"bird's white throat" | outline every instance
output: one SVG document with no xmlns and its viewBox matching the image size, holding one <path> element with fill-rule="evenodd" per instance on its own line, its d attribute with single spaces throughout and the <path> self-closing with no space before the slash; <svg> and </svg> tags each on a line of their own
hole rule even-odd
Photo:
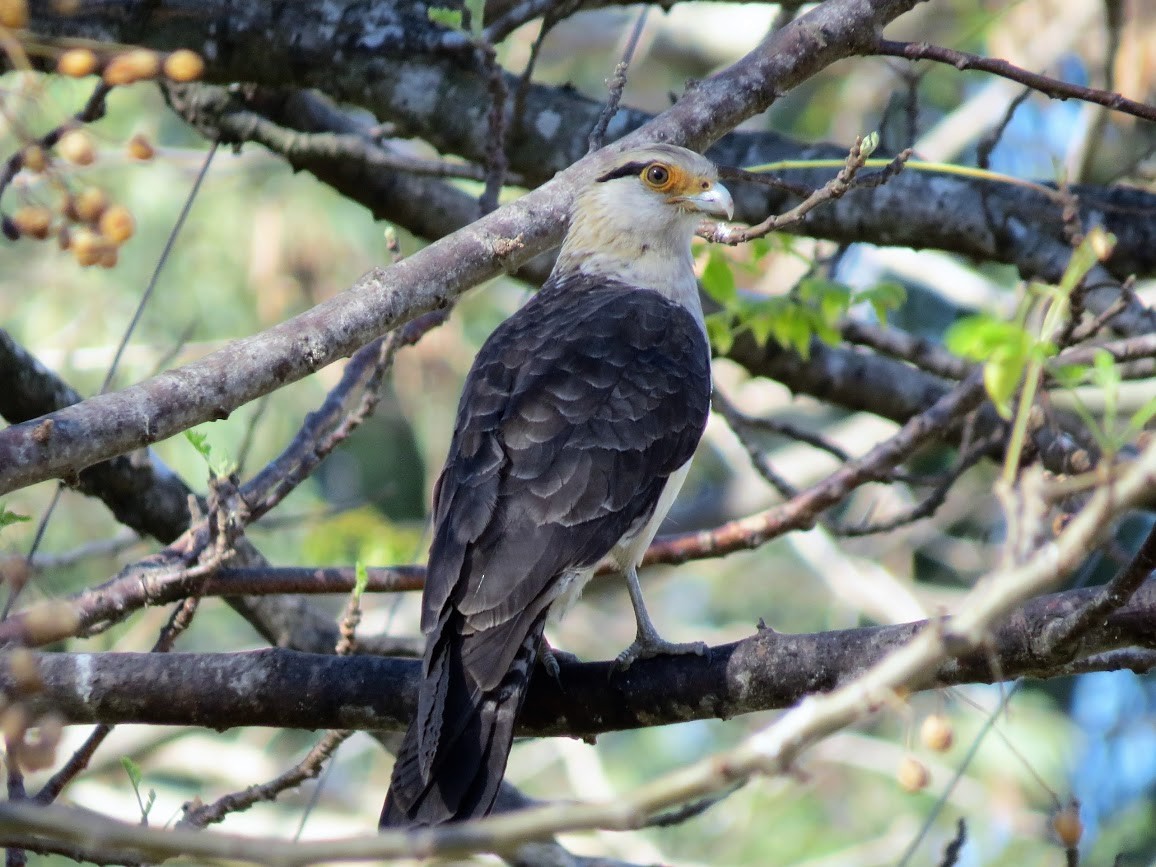
<svg viewBox="0 0 1156 867">
<path fill-rule="evenodd" d="M 682 211 L 639 188 L 633 178 L 596 185 L 584 195 L 572 221 L 554 271 L 559 274 L 578 272 L 592 276 L 612 276 L 618 281 L 656 291 L 687 308 L 701 323 L 702 313 L 690 244 L 702 215 Z"/>
</svg>

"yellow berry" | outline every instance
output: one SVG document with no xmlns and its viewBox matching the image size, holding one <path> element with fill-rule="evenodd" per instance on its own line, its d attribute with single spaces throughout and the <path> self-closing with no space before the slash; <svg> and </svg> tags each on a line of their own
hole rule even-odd
<svg viewBox="0 0 1156 867">
<path fill-rule="evenodd" d="M 26 26 L 28 19 L 28 9 L 26 0 L 0 0 L 0 26 L 9 29 L 20 29 Z"/>
<path fill-rule="evenodd" d="M 200 79 L 204 70 L 204 60 L 196 53 L 187 49 L 180 49 L 169 55 L 164 62 L 164 72 L 167 77 L 176 82 L 188 82 Z"/>
<path fill-rule="evenodd" d="M 22 151 L 21 158 L 22 167 L 32 172 L 37 173 L 42 172 L 47 166 L 47 156 L 42 148 L 39 145 L 33 144 L 28 146 Z"/>
<path fill-rule="evenodd" d="M 95 160 L 96 155 L 94 146 L 90 137 L 84 130 L 74 129 L 68 131 L 61 137 L 56 146 L 57 153 L 66 160 L 74 164 L 83 166 L 92 164 Z"/>
<path fill-rule="evenodd" d="M 1071 802 L 1052 817 L 1052 828 L 1057 838 L 1064 847 L 1070 849 L 1077 847 L 1082 837 L 1083 826 L 1079 816 L 1079 807 L 1077 802 Z"/>
<path fill-rule="evenodd" d="M 114 268 L 118 262 L 118 251 L 116 246 L 107 243 L 102 250 L 97 264 L 101 267 L 108 269 Z"/>
<path fill-rule="evenodd" d="M 53 214 L 48 208 L 36 205 L 28 205 L 20 208 L 12 215 L 12 221 L 22 236 L 43 239 L 48 236 Z"/>
<path fill-rule="evenodd" d="M 44 684 L 35 654 L 26 648 L 15 648 L 7 653 L 7 665 L 8 673 L 15 691 L 21 694 L 36 693 L 43 689 Z"/>
<path fill-rule="evenodd" d="M 154 148 L 148 138 L 142 134 L 136 133 L 130 140 L 128 144 L 128 152 L 131 157 L 138 160 L 145 161 L 150 160 L 155 154 Z"/>
<path fill-rule="evenodd" d="M 103 76 L 105 83 L 112 85 L 125 85 L 144 80 L 148 80 L 156 77 L 160 70 L 160 59 L 156 53 L 147 49 L 133 49 L 112 59 L 104 69 Z"/>
<path fill-rule="evenodd" d="M 936 752 L 945 752 L 950 749 L 953 743 L 954 735 L 952 724 L 948 718 L 941 714 L 932 714 L 924 719 L 920 731 L 920 738 L 925 747 Z"/>
<path fill-rule="evenodd" d="M 26 557 L 16 554 L 11 554 L 0 557 L 0 583 L 7 583 L 11 590 L 19 591 L 26 585 L 31 575 L 31 569 Z"/>
<path fill-rule="evenodd" d="M 78 264 L 85 267 L 97 264 L 101 259 L 106 243 L 102 237 L 90 229 L 81 227 L 72 233 L 70 247 Z"/>
<path fill-rule="evenodd" d="M 133 236 L 135 229 L 135 221 L 127 208 L 119 205 L 114 205 L 105 210 L 99 222 L 100 231 L 104 238 L 116 245 L 120 245 Z"/>
<path fill-rule="evenodd" d="M 905 756 L 901 761 L 897 771 L 897 779 L 901 787 L 910 794 L 923 790 L 929 783 L 929 773 L 925 765 L 917 759 L 911 756 Z"/>
<path fill-rule="evenodd" d="M 57 70 L 60 74 L 78 78 L 87 76 L 92 74 L 97 70 L 99 63 L 97 56 L 94 52 L 86 48 L 79 48 L 66 51 L 58 58 Z"/>
<path fill-rule="evenodd" d="M 77 219 L 84 222 L 93 223 L 99 220 L 109 204 L 107 196 L 103 190 L 97 187 L 87 187 L 73 201 L 73 206 Z"/>
<path fill-rule="evenodd" d="M 30 722 L 29 714 L 26 708 L 21 704 L 14 704 L 3 711 L 0 715 L 0 730 L 3 734 L 5 742 L 18 742 L 22 740 Z"/>
<path fill-rule="evenodd" d="M 76 613 L 74 608 L 66 602 L 58 601 L 42 602 L 24 612 L 24 628 L 25 644 L 43 645 L 76 635 L 76 630 L 80 628 L 80 615 Z"/>
</svg>

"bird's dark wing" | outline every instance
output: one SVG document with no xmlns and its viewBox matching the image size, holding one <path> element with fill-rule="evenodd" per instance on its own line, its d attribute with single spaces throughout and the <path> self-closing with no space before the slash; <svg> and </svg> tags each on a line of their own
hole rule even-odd
<svg viewBox="0 0 1156 867">
<path fill-rule="evenodd" d="M 479 353 L 464 387 L 450 453 L 435 496 L 435 528 L 423 601 L 422 626 L 428 637 L 418 715 L 407 736 L 409 754 L 400 755 L 382 823 L 390 821 L 391 804 L 400 821 L 432 823 L 488 811 L 504 769 L 513 727 L 550 603 L 558 596 L 561 575 L 595 565 L 624 536 L 649 520 L 669 476 L 689 460 L 706 425 L 710 388 L 709 352 L 702 330 L 688 311 L 657 293 L 602 281 L 547 287 L 495 331 Z"/>
</svg>

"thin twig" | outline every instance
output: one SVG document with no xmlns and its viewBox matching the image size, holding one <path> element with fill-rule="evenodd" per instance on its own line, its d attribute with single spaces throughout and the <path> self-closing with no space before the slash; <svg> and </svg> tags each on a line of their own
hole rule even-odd
<svg viewBox="0 0 1156 867">
<path fill-rule="evenodd" d="M 206 154 L 192 186 L 170 231 L 145 289 L 130 321 L 123 333 L 101 386 L 100 393 L 104 394 L 109 390 L 124 352 L 157 285 L 160 277 L 201 188 L 218 147 L 218 142 L 213 142 Z"/>
<path fill-rule="evenodd" d="M 756 548 L 792 529 L 812 526 L 824 511 L 844 499 L 850 491 L 882 477 L 924 443 L 942 435 L 954 420 L 961 418 L 977 406 L 983 398 L 984 391 L 980 375 L 974 374 L 922 413 L 913 417 L 892 437 L 876 446 L 861 458 L 847 463 L 824 480 L 805 490 L 788 502 L 765 511 L 727 523 L 712 530 L 689 533 L 657 539 L 644 558 L 645 565 L 659 564 L 676 565 L 692 559 L 719 556 L 735 551 Z"/>
<path fill-rule="evenodd" d="M 209 150 L 173 227 L 170 231 L 152 274 L 130 321 L 122 335 L 99 392 L 104 395 L 110 386 L 124 352 L 148 302 L 151 298 L 163 269 L 205 177 L 217 147 L 215 142 Z M 59 502 L 64 486 L 63 482 L 57 485 L 52 499 L 40 519 L 34 539 L 26 558 L 30 569 L 35 554 Z M 103 114 L 105 97 L 111 88 L 103 83 L 96 88 L 84 111 L 78 116 L 78 120 L 98 111 L 97 117 Z M 7 598 L 0 620 L 5 620 L 16 597 L 26 584 L 15 585 Z M 0 182 L 0 193 L 4 186 Z"/>
<path fill-rule="evenodd" d="M 839 325 L 841 334 L 848 342 L 869 347 L 877 352 L 909 363 L 923 370 L 946 379 L 958 381 L 964 379 L 975 369 L 975 365 L 949 352 L 938 342 L 914 336 L 900 329 L 848 319 Z"/>
<path fill-rule="evenodd" d="M 609 92 L 607 101 L 588 137 L 588 154 L 604 146 L 606 133 L 610 122 L 617 113 L 623 92 L 627 82 L 627 74 L 648 16 L 649 6 L 643 6 L 638 15 L 620 61 L 616 66 L 613 74 L 607 83 Z"/>
<path fill-rule="evenodd" d="M 569 5 L 570 0 L 554 0 L 544 14 L 539 31 L 532 44 L 525 68 L 519 77 L 513 100 L 511 127 L 515 136 L 519 134 L 523 126 L 526 100 L 538 60 L 547 35 L 564 16 L 564 8 Z"/>
<path fill-rule="evenodd" d="M 23 166 L 25 151 L 29 144 L 35 144 L 46 152 L 56 145 L 65 133 L 80 126 L 99 120 L 104 116 L 106 108 L 106 99 L 113 87 L 101 81 L 96 86 L 83 108 L 71 118 L 26 145 L 6 160 L 0 170 L 0 196 Z"/>
<path fill-rule="evenodd" d="M 221 480 L 214 480 L 210 498 L 211 510 L 210 519 L 217 527 L 215 542 L 197 568 L 202 572 L 201 580 L 192 593 L 180 602 L 161 631 L 150 652 L 166 653 L 172 650 L 176 640 L 189 626 L 198 608 L 204 586 L 217 567 L 231 556 L 236 536 L 241 526 L 233 521 L 231 512 L 234 508 L 235 488 Z M 33 800 L 40 804 L 51 804 L 61 793 L 88 765 L 96 751 L 112 731 L 114 726 L 101 723 L 92 731 L 81 746 L 75 750 L 65 765 L 44 784 Z"/>
<path fill-rule="evenodd" d="M 1131 561 L 1081 609 L 1066 617 L 1056 621 L 1040 640 L 1041 652 L 1049 655 L 1066 651 L 1073 659 L 1078 651 L 1079 638 L 1092 626 L 1102 621 L 1109 614 L 1123 606 L 1156 568 L 1156 523 L 1153 524 Z"/>
<path fill-rule="evenodd" d="M 1017 110 L 1033 92 L 1031 88 L 1025 88 L 1009 103 L 999 123 L 982 137 L 977 144 L 976 153 L 976 163 L 979 168 L 986 170 L 990 169 L 990 163 L 991 155 L 995 148 L 1003 137 L 1011 123 Z"/>
<path fill-rule="evenodd" d="M 820 205 L 841 197 L 856 186 L 872 187 L 884 183 L 900 171 L 912 154 L 909 148 L 895 157 L 887 167 L 856 181 L 859 172 L 864 166 L 869 156 L 864 149 L 864 138 L 858 137 L 848 154 L 843 167 L 834 178 L 813 192 L 797 205 L 780 215 L 772 215 L 757 225 L 745 227 L 714 224 L 700 230 L 699 235 L 709 241 L 731 245 L 737 245 L 799 223 L 811 211 Z"/>
<path fill-rule="evenodd" d="M 900 57 L 910 60 L 928 60 L 953 66 L 957 69 L 982 71 L 1017 82 L 1054 99 L 1066 100 L 1070 98 L 1096 104 L 1149 121 L 1156 121 L 1156 107 L 1126 98 L 1120 94 L 1061 81 L 1051 77 L 1031 72 L 1001 59 L 989 58 L 966 52 L 927 43 L 902 42 L 881 38 L 864 53 Z"/>
<path fill-rule="evenodd" d="M 967 828 L 966 821 L 963 817 L 959 817 L 957 821 L 957 831 L 955 837 L 949 842 L 939 863 L 939 867 L 954 867 L 958 864 L 958 860 L 967 838 Z"/>
<path fill-rule="evenodd" d="M 508 170 L 508 161 L 505 150 L 507 137 L 507 117 L 506 108 L 508 91 L 505 80 L 505 73 L 498 60 L 493 45 L 488 43 L 477 46 L 479 58 L 487 74 L 488 89 L 491 102 L 487 118 L 486 168 L 485 187 L 479 199 L 479 207 L 482 214 L 487 214 L 496 209 Z"/>
<path fill-rule="evenodd" d="M 185 815 L 176 825 L 177 830 L 203 828 L 210 824 L 221 822 L 228 814 L 245 811 L 259 802 L 275 800 L 279 794 L 319 775 L 324 767 L 326 761 L 336 748 L 354 733 L 349 730 L 331 730 L 326 732 L 318 742 L 300 762 L 288 771 L 265 783 L 251 786 L 243 790 L 226 795 L 209 804 L 196 805 L 192 803 L 184 805 Z"/>
</svg>

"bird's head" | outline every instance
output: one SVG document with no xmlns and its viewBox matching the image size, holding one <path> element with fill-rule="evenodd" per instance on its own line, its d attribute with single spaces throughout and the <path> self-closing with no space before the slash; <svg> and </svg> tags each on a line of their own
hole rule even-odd
<svg viewBox="0 0 1156 867">
<path fill-rule="evenodd" d="M 690 272 L 690 241 L 704 217 L 731 218 L 734 206 L 729 191 L 719 183 L 717 169 L 710 160 L 685 148 L 664 144 L 653 144 L 612 155 L 596 168 L 592 180 L 577 196 L 567 236 L 559 256 L 559 267 L 587 272 L 629 275 L 644 286 L 654 281 L 666 281 Z"/>
</svg>

